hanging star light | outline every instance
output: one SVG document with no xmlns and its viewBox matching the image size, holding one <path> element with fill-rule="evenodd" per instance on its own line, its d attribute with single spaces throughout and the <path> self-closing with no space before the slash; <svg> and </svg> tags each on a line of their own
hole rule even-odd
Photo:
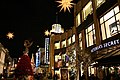
<svg viewBox="0 0 120 80">
<path fill-rule="evenodd" d="M 74 4 L 74 3 L 71 2 L 74 0 L 63 0 L 59 1 L 55 1 L 61 4 L 57 6 L 62 8 L 60 10 L 60 12 L 63 8 L 64 9 L 64 13 L 68 8 L 69 13 L 70 12 L 70 8 L 72 8 Z"/>
<path fill-rule="evenodd" d="M 48 30 L 47 30 L 44 32 L 47 37 L 49 34 L 50 34 Z"/>
<path fill-rule="evenodd" d="M 10 39 L 13 39 L 14 36 L 13 33 L 9 32 L 6 36 Z"/>
</svg>

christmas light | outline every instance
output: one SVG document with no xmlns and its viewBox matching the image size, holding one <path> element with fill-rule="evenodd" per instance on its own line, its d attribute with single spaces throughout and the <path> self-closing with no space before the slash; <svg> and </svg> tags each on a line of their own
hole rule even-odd
<svg viewBox="0 0 120 80">
<path fill-rule="evenodd" d="M 69 13 L 70 12 L 70 8 L 74 7 L 73 6 L 71 6 L 75 4 L 71 2 L 74 0 L 63 0 L 59 1 L 55 1 L 61 4 L 57 6 L 62 8 L 60 10 L 60 12 L 63 8 L 64 9 L 64 13 L 68 8 Z"/>
<path fill-rule="evenodd" d="M 46 37 L 47 36 L 50 34 L 48 30 L 46 30 L 45 33 Z"/>
<path fill-rule="evenodd" d="M 13 39 L 14 36 L 13 33 L 9 32 L 6 36 L 10 39 Z"/>
</svg>

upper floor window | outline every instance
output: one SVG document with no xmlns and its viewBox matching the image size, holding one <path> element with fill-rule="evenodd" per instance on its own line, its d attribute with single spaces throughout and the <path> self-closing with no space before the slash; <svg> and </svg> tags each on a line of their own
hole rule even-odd
<svg viewBox="0 0 120 80">
<path fill-rule="evenodd" d="M 120 33 L 120 11 L 118 6 L 117 6 L 111 10 L 106 14 L 102 17 L 101 16 L 100 21 L 102 36 L 102 40 L 104 40 L 113 36 L 119 33 Z"/>
<path fill-rule="evenodd" d="M 79 46 L 81 50 L 82 48 L 82 36 L 80 32 L 79 37 Z"/>
<path fill-rule="evenodd" d="M 87 42 L 87 47 L 88 47 L 95 44 L 96 42 L 95 43 L 96 39 L 95 34 L 94 24 L 93 24 L 87 28 L 86 31 L 86 42 L 87 40 L 86 44 Z"/>
<path fill-rule="evenodd" d="M 56 43 L 55 44 L 55 49 L 60 49 L 60 41 Z"/>
<path fill-rule="evenodd" d="M 66 47 L 66 40 L 65 40 L 63 41 L 62 42 L 62 48 Z"/>
<path fill-rule="evenodd" d="M 92 2 L 91 1 L 89 2 L 88 3 L 83 9 L 83 15 L 84 21 L 86 19 L 88 15 L 92 13 L 93 9 L 92 6 Z"/>
<path fill-rule="evenodd" d="M 96 2 L 97 8 L 101 6 L 106 0 L 95 0 Z"/>
<path fill-rule="evenodd" d="M 72 43 L 76 42 L 75 41 L 75 33 L 72 37 Z"/>
<path fill-rule="evenodd" d="M 71 43 L 71 38 L 72 37 L 68 38 L 68 45 L 72 44 Z"/>
<path fill-rule="evenodd" d="M 80 12 L 79 12 L 76 17 L 76 26 L 77 28 L 80 24 L 81 23 L 80 18 Z"/>
</svg>

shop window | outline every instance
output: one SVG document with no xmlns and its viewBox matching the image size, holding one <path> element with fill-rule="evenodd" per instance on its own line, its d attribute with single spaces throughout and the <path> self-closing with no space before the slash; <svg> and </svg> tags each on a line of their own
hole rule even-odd
<svg viewBox="0 0 120 80">
<path fill-rule="evenodd" d="M 82 48 L 82 36 L 80 32 L 79 37 L 79 46 L 81 50 Z"/>
<path fill-rule="evenodd" d="M 95 43 L 96 39 L 95 34 L 94 24 L 93 24 L 87 28 L 86 31 L 86 39 L 87 47 L 88 47 L 95 44 L 96 42 Z"/>
<path fill-rule="evenodd" d="M 58 43 L 55 43 L 55 49 L 59 49 L 60 47 L 60 42 L 56 42 Z"/>
<path fill-rule="evenodd" d="M 117 7 L 116 7 L 111 10 L 106 14 L 102 17 L 101 16 L 100 21 L 102 36 L 102 40 L 104 40 L 113 36 L 119 33 L 120 33 L 120 13 L 118 5 Z"/>
<path fill-rule="evenodd" d="M 96 0 L 96 2 L 97 8 L 101 6 L 106 0 Z"/>
<path fill-rule="evenodd" d="M 76 42 L 75 41 L 75 33 L 72 37 L 72 43 Z"/>
<path fill-rule="evenodd" d="M 80 17 L 80 12 L 79 12 L 76 17 L 76 27 L 77 27 L 81 24 Z"/>
<path fill-rule="evenodd" d="M 68 38 L 68 45 L 72 44 L 71 43 L 71 38 L 72 37 Z"/>
<path fill-rule="evenodd" d="M 55 68 L 60 68 L 62 65 L 62 60 L 60 55 L 55 55 Z"/>
<path fill-rule="evenodd" d="M 62 42 L 62 48 L 66 47 L 66 40 L 65 40 L 63 41 Z"/>
<path fill-rule="evenodd" d="M 83 17 L 85 21 L 87 17 L 87 16 L 92 13 L 93 9 L 92 6 L 92 2 L 91 1 L 89 2 L 88 3 L 83 9 Z"/>
</svg>

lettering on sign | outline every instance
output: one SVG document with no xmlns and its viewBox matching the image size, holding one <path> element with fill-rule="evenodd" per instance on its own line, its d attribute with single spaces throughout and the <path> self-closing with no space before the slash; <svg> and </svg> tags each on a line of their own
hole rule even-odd
<svg viewBox="0 0 120 80">
<path fill-rule="evenodd" d="M 94 52 L 103 48 L 105 48 L 116 45 L 120 43 L 119 39 L 111 41 L 110 41 L 106 43 L 102 44 L 91 49 L 91 52 Z"/>
</svg>

